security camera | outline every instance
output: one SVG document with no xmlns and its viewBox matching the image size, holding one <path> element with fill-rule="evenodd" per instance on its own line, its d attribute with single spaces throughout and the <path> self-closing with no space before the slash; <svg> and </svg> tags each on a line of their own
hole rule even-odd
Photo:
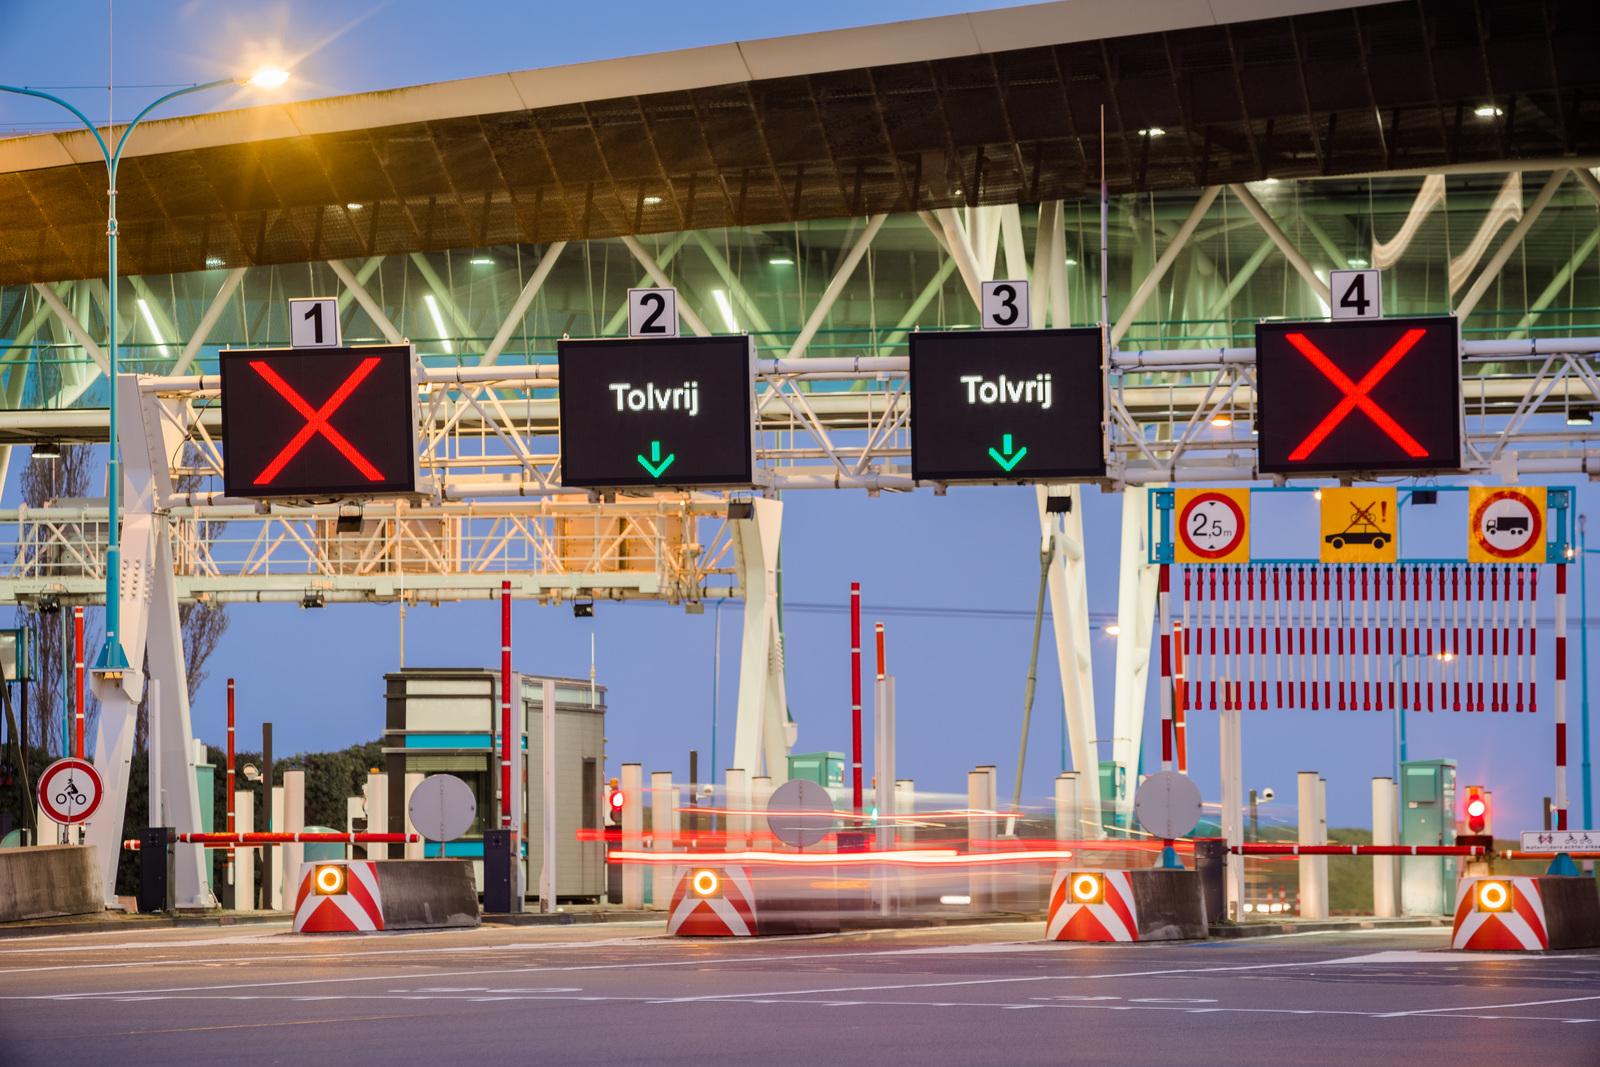
<svg viewBox="0 0 1600 1067">
<path fill-rule="evenodd" d="M 1272 801 L 1275 797 L 1275 791 L 1270 787 L 1266 787 L 1260 791 L 1260 798 L 1264 801 Z"/>
</svg>

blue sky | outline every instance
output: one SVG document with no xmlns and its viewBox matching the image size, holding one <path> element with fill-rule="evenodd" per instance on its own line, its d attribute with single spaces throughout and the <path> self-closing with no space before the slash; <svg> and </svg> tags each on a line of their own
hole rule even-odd
<svg viewBox="0 0 1600 1067">
<path fill-rule="evenodd" d="M 972 0 L 820 0 L 794 5 L 739 2 L 559 4 L 469 2 L 309 3 L 125 2 L 117 4 L 115 81 L 124 86 L 186 83 L 224 76 L 261 57 L 297 60 L 293 96 L 315 97 L 682 47 L 1000 6 Z M 792 493 L 786 500 L 785 592 L 794 603 L 846 603 L 850 580 L 863 582 L 869 628 L 875 604 L 1031 610 L 1037 577 L 1037 528 L 1031 489 L 975 489 L 870 499 L 858 492 Z M 223 741 L 223 678 L 239 678 L 241 745 L 251 745 L 261 720 L 274 720 L 279 751 L 315 750 L 375 738 L 382 726 L 382 675 L 399 662 L 395 606 L 342 606 L 314 612 L 287 606 L 241 606 L 194 707 L 195 730 L 211 744 Z M 515 611 L 515 662 L 522 671 L 584 675 L 591 634 L 597 637 L 600 680 L 611 687 L 610 757 L 686 774 L 688 748 L 710 746 L 713 612 L 693 618 L 666 606 L 600 604 L 592 621 L 526 604 Z M 899 769 L 925 789 L 963 790 L 965 770 L 982 762 L 999 764 L 1001 793 L 1009 793 L 1027 656 L 1028 618 L 888 617 L 890 663 L 899 680 Z M 1280 814 L 1291 819 L 1294 772 L 1314 768 L 1328 777 L 1331 821 L 1365 825 L 1371 776 L 1390 774 L 1392 718 L 1382 715 L 1285 712 L 1252 716 L 1245 727 L 1245 787 L 1274 786 Z M 1550 790 L 1551 715 L 1411 717 L 1411 755 L 1459 759 L 1462 780 L 1495 787 L 1499 833 L 1537 826 L 1540 798 Z M 0 79 L 35 86 L 105 85 L 104 3 L 0 0 Z M 789 691 L 803 751 L 848 748 L 848 617 L 796 610 L 788 618 Z M 498 610 L 488 603 L 412 609 L 406 630 L 410 665 L 491 665 L 497 661 Z M 1042 804 L 1059 763 L 1060 685 L 1047 644 L 1039 685 L 1025 797 Z M 1086 493 L 1091 610 L 1113 611 L 1119 501 L 1092 489 Z M 731 749 L 741 611 L 732 603 L 724 611 L 720 747 L 725 761 Z M 1218 796 L 1215 715 L 1201 713 L 1191 734 L 1192 770 L 1209 799 Z M 0 98 L 0 130 L 60 125 L 56 112 L 13 98 Z M 1096 682 L 1102 734 L 1109 735 L 1113 638 L 1096 635 Z M 66 89 L 96 120 L 106 116 L 103 89 Z M 1574 826 L 1578 821 L 1577 683 L 1571 699 Z M 159 89 L 129 87 L 118 94 L 118 118 Z M 1580 489 L 1581 509 L 1600 513 L 1600 494 L 1587 484 Z M 38 41 L 71 42 L 41 51 Z"/>
</svg>

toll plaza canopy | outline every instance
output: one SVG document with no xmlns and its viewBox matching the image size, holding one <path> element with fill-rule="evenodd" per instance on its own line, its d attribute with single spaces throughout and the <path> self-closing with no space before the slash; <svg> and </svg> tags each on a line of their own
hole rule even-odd
<svg viewBox="0 0 1600 1067">
<path fill-rule="evenodd" d="M 129 274 L 172 274 L 205 269 L 684 230 L 1079 197 L 1098 188 L 1102 157 L 1112 193 L 1184 188 L 1230 182 L 1431 169 L 1513 159 L 1579 162 L 1600 152 L 1600 21 L 1592 0 L 1063 0 L 1037 5 L 672 52 L 146 123 L 120 168 L 121 268 Z M 0 285 L 92 277 L 104 269 L 104 183 L 99 151 L 85 131 L 0 140 Z M 1489 106 L 1495 122 L 1470 121 Z"/>
</svg>

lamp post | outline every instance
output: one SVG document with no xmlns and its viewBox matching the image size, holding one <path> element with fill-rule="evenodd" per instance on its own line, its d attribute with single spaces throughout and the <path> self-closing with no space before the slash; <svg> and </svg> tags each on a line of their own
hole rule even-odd
<svg viewBox="0 0 1600 1067">
<path fill-rule="evenodd" d="M 108 326 L 107 354 L 110 395 L 108 416 L 110 451 L 108 466 L 108 542 L 106 556 L 106 622 L 105 643 L 90 672 L 118 685 L 129 666 L 120 638 L 120 453 L 117 388 L 118 355 L 117 334 L 118 245 L 117 196 L 117 172 L 122 153 L 134 128 L 157 107 L 178 97 L 230 85 L 253 85 L 260 88 L 275 88 L 287 81 L 287 72 L 277 68 L 263 68 L 249 77 L 220 79 L 171 91 L 150 102 L 124 127 L 113 150 L 91 120 L 74 104 L 50 93 L 26 87 L 0 84 L 0 91 L 49 101 L 71 112 L 92 135 L 106 164 L 108 187 L 107 238 L 108 256 L 106 317 Z"/>
</svg>

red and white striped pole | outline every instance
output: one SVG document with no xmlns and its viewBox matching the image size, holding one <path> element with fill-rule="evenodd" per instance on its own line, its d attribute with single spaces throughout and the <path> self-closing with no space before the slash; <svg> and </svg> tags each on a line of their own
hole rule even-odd
<svg viewBox="0 0 1600 1067">
<path fill-rule="evenodd" d="M 852 792 L 853 810 L 859 816 L 863 810 L 863 792 L 861 642 L 860 582 L 852 582 L 850 588 L 851 709 L 852 765 Z"/>
<path fill-rule="evenodd" d="M 1187 773 L 1185 725 L 1187 707 L 1189 700 L 1187 654 L 1189 631 L 1187 625 L 1179 624 L 1174 627 L 1172 646 L 1174 678 L 1173 701 L 1173 738 L 1177 771 Z"/>
<path fill-rule="evenodd" d="M 74 669 L 75 683 L 74 726 L 74 746 L 75 754 L 78 759 L 85 759 L 85 683 L 84 618 L 82 606 L 75 606 L 73 610 L 74 626 Z"/>
<path fill-rule="evenodd" d="M 1556 830 L 1567 830 L 1566 705 L 1566 599 L 1567 571 L 1566 564 L 1558 563 L 1556 569 L 1555 606 L 1555 671 L 1554 675 L 1555 749 L 1556 775 L 1553 818 Z"/>
<path fill-rule="evenodd" d="M 1170 564 L 1163 563 L 1159 565 L 1158 578 L 1157 609 L 1160 631 L 1159 638 L 1161 679 L 1159 692 L 1161 716 L 1162 771 L 1172 770 L 1173 752 L 1173 689 L 1172 636 L 1170 594 Z"/>
<path fill-rule="evenodd" d="M 512 825 L 512 769 L 511 634 L 511 582 L 503 579 L 501 589 L 501 695 L 500 707 L 501 737 L 500 779 L 501 807 L 501 829 L 510 829 Z M 549 714 L 552 709 L 544 709 L 544 714 Z"/>
</svg>

